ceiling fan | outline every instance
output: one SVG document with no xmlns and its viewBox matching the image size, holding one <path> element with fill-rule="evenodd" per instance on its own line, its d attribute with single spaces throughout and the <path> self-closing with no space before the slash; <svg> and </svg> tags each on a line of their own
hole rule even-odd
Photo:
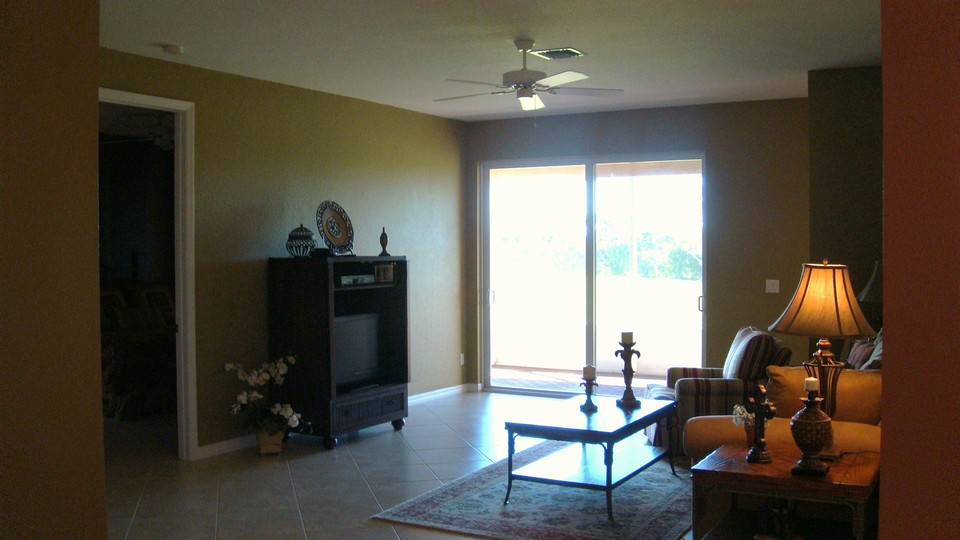
<svg viewBox="0 0 960 540">
<path fill-rule="evenodd" d="M 536 110 L 546 107 L 538 94 L 569 95 L 600 97 L 609 97 L 623 94 L 623 89 L 603 89 L 595 88 L 559 87 L 569 83 L 587 79 L 587 75 L 574 71 L 565 71 L 549 76 L 545 72 L 527 69 L 527 56 L 533 48 L 534 41 L 529 39 L 516 39 L 514 44 L 522 56 L 522 69 L 504 73 L 502 84 L 456 79 L 446 79 L 450 82 L 455 82 L 496 87 L 495 91 L 436 99 L 435 102 L 447 101 L 486 95 L 503 95 L 515 93 L 523 110 Z"/>
</svg>

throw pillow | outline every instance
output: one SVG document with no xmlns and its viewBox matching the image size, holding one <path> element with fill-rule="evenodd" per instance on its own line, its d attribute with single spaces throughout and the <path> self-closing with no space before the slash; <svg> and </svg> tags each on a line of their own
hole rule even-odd
<svg viewBox="0 0 960 540">
<path fill-rule="evenodd" d="M 838 380 L 837 393 L 837 405 L 834 420 L 866 423 L 875 425 L 880 423 L 880 407 L 882 384 L 882 377 L 880 371 L 844 370 Z M 803 367 L 787 367 L 769 366 L 767 370 L 769 381 L 767 388 L 767 399 L 777 407 L 776 417 L 790 418 L 805 406 L 800 398 L 807 395 L 802 386 L 807 374 Z"/>
<path fill-rule="evenodd" d="M 804 380 L 807 376 L 804 367 L 790 367 L 768 366 L 766 370 L 769 378 L 766 398 L 777 407 L 776 417 L 790 418 L 805 406 L 799 399 L 807 394 L 803 391 Z"/>
<path fill-rule="evenodd" d="M 861 369 L 871 356 L 875 348 L 872 340 L 866 341 L 861 340 L 855 343 L 852 347 L 846 362 L 854 369 Z"/>
<path fill-rule="evenodd" d="M 883 346 L 882 341 L 877 341 L 877 342 L 867 361 L 861 366 L 860 370 L 876 370 L 881 369 L 883 358 Z"/>
<path fill-rule="evenodd" d="M 773 356 L 776 345 L 775 338 L 771 335 L 751 327 L 747 327 L 740 330 L 735 338 L 727 357 L 722 374 L 724 378 L 736 378 L 749 381 L 754 381 L 762 377 L 767 366 Z"/>
</svg>

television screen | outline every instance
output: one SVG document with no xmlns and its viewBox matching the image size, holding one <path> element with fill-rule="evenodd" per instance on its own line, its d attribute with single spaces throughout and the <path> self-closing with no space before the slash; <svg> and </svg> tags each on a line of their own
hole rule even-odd
<svg viewBox="0 0 960 540">
<path fill-rule="evenodd" d="M 379 374 L 379 357 L 378 353 L 379 333 L 379 317 L 378 313 L 334 317 L 332 342 L 334 359 L 336 383 L 338 387 L 366 386 L 362 383 L 374 384 Z"/>
</svg>

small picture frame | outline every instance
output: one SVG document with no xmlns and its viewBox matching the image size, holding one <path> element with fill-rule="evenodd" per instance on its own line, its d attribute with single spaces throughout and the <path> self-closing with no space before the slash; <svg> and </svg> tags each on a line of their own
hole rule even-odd
<svg viewBox="0 0 960 540">
<path fill-rule="evenodd" d="M 394 280 L 394 263 L 388 264 L 383 264 L 375 266 L 375 271 L 376 281 L 379 283 L 392 283 Z"/>
</svg>

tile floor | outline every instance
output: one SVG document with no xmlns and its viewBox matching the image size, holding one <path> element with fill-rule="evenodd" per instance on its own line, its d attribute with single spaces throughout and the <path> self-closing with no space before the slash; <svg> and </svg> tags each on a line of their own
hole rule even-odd
<svg viewBox="0 0 960 540">
<path fill-rule="evenodd" d="M 506 457 L 506 436 L 502 423 L 516 410 L 534 401 L 550 398 L 483 392 L 440 397 L 411 405 L 406 426 L 398 433 L 388 424 L 359 431 L 330 452 L 322 449 L 319 438 L 296 435 L 288 439 L 282 456 L 261 456 L 252 448 L 194 462 L 177 461 L 175 431 L 170 422 L 105 422 L 107 489 L 109 539 L 171 538 L 182 539 L 446 539 L 463 537 L 425 529 L 395 525 L 369 519 L 372 515 Z M 518 438 L 518 450 L 539 442 L 532 439 Z"/>
</svg>

